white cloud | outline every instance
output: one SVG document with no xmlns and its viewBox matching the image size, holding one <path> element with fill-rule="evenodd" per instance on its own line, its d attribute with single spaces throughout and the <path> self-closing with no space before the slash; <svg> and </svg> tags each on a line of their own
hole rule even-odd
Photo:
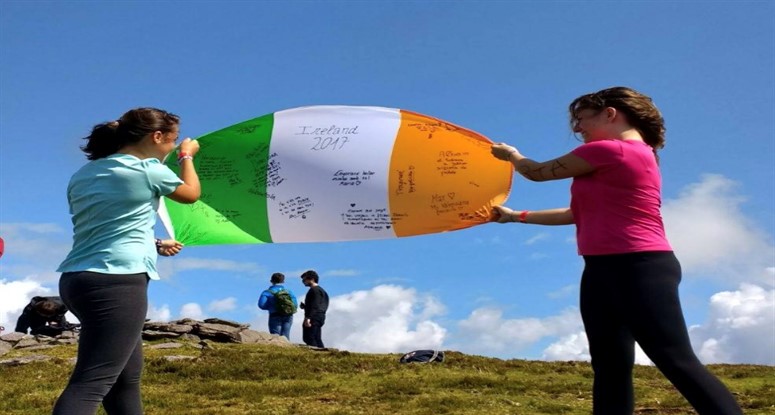
<svg viewBox="0 0 775 415">
<path fill-rule="evenodd" d="M 586 333 L 583 330 L 563 336 L 561 338 L 544 349 L 542 359 L 550 361 L 591 361 Z M 636 342 L 635 347 L 635 363 L 641 365 L 654 365 Z"/>
<path fill-rule="evenodd" d="M 356 276 L 360 274 L 361 273 L 357 270 L 349 269 L 341 269 L 337 270 L 330 270 L 323 273 L 322 275 L 328 277 L 347 277 Z"/>
<path fill-rule="evenodd" d="M 444 312 L 444 306 L 434 297 L 419 295 L 414 289 L 391 285 L 379 285 L 367 291 L 356 291 L 348 294 L 332 297 L 326 319 L 326 324 L 323 328 L 323 341 L 328 346 L 354 351 L 383 353 L 398 352 L 427 348 L 440 348 L 446 336 L 446 330 L 431 319 Z"/>
<path fill-rule="evenodd" d="M 153 304 L 149 304 L 146 318 L 147 318 L 153 321 L 170 321 L 171 317 L 171 312 L 169 307 L 166 303 L 159 308 L 156 308 Z"/>
<path fill-rule="evenodd" d="M 201 307 L 198 303 L 187 303 L 182 306 L 179 314 L 181 318 L 191 318 L 197 320 L 204 320 L 204 314 Z"/>
<path fill-rule="evenodd" d="M 477 237 L 473 239 L 473 243 L 477 245 L 481 245 L 485 244 L 490 245 L 501 245 L 504 243 L 503 239 L 499 236 L 496 235 L 486 239 L 479 237 Z"/>
<path fill-rule="evenodd" d="M 261 271 L 261 268 L 258 264 L 250 262 L 242 262 L 218 259 L 211 259 L 191 258 L 179 259 L 175 258 L 170 261 L 173 261 L 173 267 L 175 271 L 198 270 L 225 271 L 233 271 L 247 273 L 256 273 Z"/>
<path fill-rule="evenodd" d="M 775 289 L 768 289 L 752 284 L 742 284 L 737 291 L 726 291 L 717 293 L 710 298 L 710 314 L 706 324 L 693 326 L 689 330 L 693 348 L 703 363 L 735 363 L 775 365 Z M 563 335 L 556 341 L 544 349 L 542 358 L 548 360 L 589 360 L 589 353 L 586 336 L 583 330 Z M 636 351 L 636 364 L 652 364 L 643 351 L 637 346 Z"/>
<path fill-rule="evenodd" d="M 0 274 L 12 280 L 25 280 L 38 282 L 42 284 L 56 283 L 60 275 L 55 270 L 68 253 L 71 246 L 69 235 L 58 225 L 50 223 L 1 223 L 0 232 L 5 242 L 5 250 L 0 267 Z"/>
<path fill-rule="evenodd" d="M 0 279 L 0 326 L 5 327 L 5 332 L 13 331 L 16 325 L 16 321 L 24 308 L 29 303 L 31 298 L 37 295 L 44 296 L 55 295 L 52 290 L 43 286 L 37 281 L 30 280 L 8 281 L 4 279 Z"/>
<path fill-rule="evenodd" d="M 5 251 L 2 259 L 6 261 L 10 258 L 22 260 L 34 260 L 38 265 L 42 261 L 47 264 L 51 262 L 57 265 L 65 258 L 71 246 L 71 240 L 67 238 L 64 230 L 56 224 L 48 223 L 1 223 L 0 232 L 5 242 Z"/>
<path fill-rule="evenodd" d="M 761 270 L 775 265 L 775 249 L 770 236 L 745 217 L 740 208 L 745 199 L 737 194 L 738 184 L 720 175 L 705 175 L 700 182 L 689 185 L 683 190 L 678 198 L 664 201 L 663 214 L 668 237 L 685 271 L 691 274 L 711 275 L 727 280 L 744 281 L 773 285 L 773 279 L 761 274 Z"/>
<path fill-rule="evenodd" d="M 542 359 L 552 361 L 589 361 L 590 359 L 588 344 L 585 331 L 578 331 L 564 336 L 544 349 Z"/>
<path fill-rule="evenodd" d="M 700 359 L 705 363 L 745 363 L 775 365 L 775 289 L 766 289 L 760 286 L 744 283 L 735 291 L 719 292 L 711 297 L 709 317 L 705 324 L 691 327 L 690 334 Z"/>
<path fill-rule="evenodd" d="M 543 232 L 542 232 L 535 235 L 524 242 L 524 245 L 532 245 L 540 241 L 549 239 L 550 237 L 549 233 Z"/>
<path fill-rule="evenodd" d="M 503 310 L 493 307 L 476 308 L 468 318 L 457 323 L 459 329 L 456 335 L 460 350 L 466 352 L 473 352 L 483 354 L 501 354 L 507 351 L 512 357 L 517 355 L 521 351 L 542 339 L 565 335 L 569 333 L 577 332 L 582 325 L 580 316 L 577 309 L 569 308 L 558 315 L 539 318 L 527 318 L 503 319 Z"/>
<path fill-rule="evenodd" d="M 547 294 L 547 297 L 553 299 L 559 299 L 566 298 L 570 296 L 576 292 L 578 288 L 578 284 L 569 284 L 559 289 L 554 291 Z"/>
<path fill-rule="evenodd" d="M 230 311 L 236 309 L 237 298 L 233 297 L 229 297 L 223 299 L 212 301 L 208 306 L 208 311 L 215 312 L 215 313 L 219 312 Z"/>
</svg>

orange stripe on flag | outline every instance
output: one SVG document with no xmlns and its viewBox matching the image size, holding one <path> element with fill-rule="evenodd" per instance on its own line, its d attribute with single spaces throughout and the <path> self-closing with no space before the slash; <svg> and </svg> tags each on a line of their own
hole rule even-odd
<svg viewBox="0 0 775 415">
<path fill-rule="evenodd" d="M 493 205 L 501 204 L 507 199 L 513 173 L 512 164 L 495 159 L 490 153 L 491 141 L 478 133 L 434 118 L 401 109 L 401 122 L 391 157 L 389 176 L 389 205 L 395 233 L 399 237 L 466 228 L 489 221 Z"/>
</svg>

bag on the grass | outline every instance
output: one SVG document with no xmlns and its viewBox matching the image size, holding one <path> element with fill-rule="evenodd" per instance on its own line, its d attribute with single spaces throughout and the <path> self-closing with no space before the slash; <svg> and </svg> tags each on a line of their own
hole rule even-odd
<svg viewBox="0 0 775 415">
<path fill-rule="evenodd" d="M 405 354 L 399 359 L 400 363 L 429 363 L 436 362 L 440 363 L 444 361 L 445 356 L 443 351 L 431 350 L 416 350 Z"/>
</svg>

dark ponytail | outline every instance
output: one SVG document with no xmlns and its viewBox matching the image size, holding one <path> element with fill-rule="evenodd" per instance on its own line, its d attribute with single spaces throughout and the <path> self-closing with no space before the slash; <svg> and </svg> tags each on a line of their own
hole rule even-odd
<svg viewBox="0 0 775 415">
<path fill-rule="evenodd" d="M 89 142 L 80 148 L 86 153 L 89 160 L 96 160 L 114 154 L 127 145 L 136 144 L 148 135 L 156 131 L 167 133 L 171 132 L 179 123 L 179 117 L 166 111 L 154 108 L 136 108 L 127 112 L 118 120 L 99 124 L 93 127 L 91 134 L 83 138 Z"/>
</svg>

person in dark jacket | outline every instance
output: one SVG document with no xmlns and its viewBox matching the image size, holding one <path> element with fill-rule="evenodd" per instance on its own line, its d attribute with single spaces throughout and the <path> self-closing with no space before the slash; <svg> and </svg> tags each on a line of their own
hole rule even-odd
<svg viewBox="0 0 775 415">
<path fill-rule="evenodd" d="M 321 330 L 325 322 L 325 317 L 329 304 L 329 297 L 326 291 L 318 285 L 319 281 L 319 275 L 313 270 L 308 270 L 301 275 L 302 283 L 309 288 L 305 298 L 305 301 L 301 303 L 301 308 L 305 310 L 303 326 L 303 339 L 304 343 L 310 346 L 321 348 L 325 347 L 322 341 Z"/>
<path fill-rule="evenodd" d="M 64 315 L 68 311 L 60 297 L 56 296 L 48 297 L 34 296 L 25 308 L 17 321 L 15 332 L 26 333 L 30 330 L 30 334 L 39 335 L 55 336 L 71 327 Z"/>
</svg>

